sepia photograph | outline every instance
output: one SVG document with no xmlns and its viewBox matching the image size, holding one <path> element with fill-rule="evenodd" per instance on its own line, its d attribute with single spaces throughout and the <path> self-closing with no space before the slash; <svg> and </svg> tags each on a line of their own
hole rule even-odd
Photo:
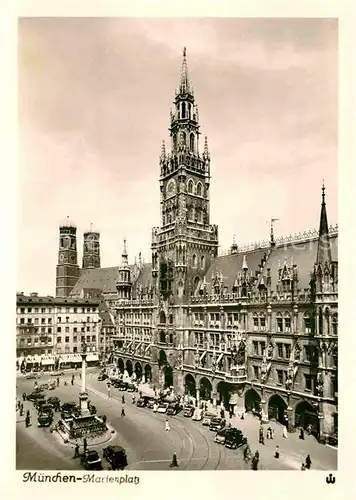
<svg viewBox="0 0 356 500">
<path fill-rule="evenodd" d="M 335 18 L 186 18 L 24 17 L 18 19 L 18 125 L 19 129 L 18 246 L 16 309 L 16 359 L 12 359 L 16 380 L 16 470 L 21 471 L 123 471 L 128 482 L 135 482 L 134 471 L 307 471 L 338 471 L 338 117 L 339 25 Z"/>
</svg>

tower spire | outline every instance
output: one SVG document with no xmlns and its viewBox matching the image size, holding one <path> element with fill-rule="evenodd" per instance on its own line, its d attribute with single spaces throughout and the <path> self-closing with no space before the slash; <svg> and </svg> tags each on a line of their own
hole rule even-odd
<svg viewBox="0 0 356 500">
<path fill-rule="evenodd" d="M 319 232 L 318 246 L 317 251 L 317 259 L 316 263 L 321 264 L 325 262 L 331 262 L 331 251 L 329 237 L 328 224 L 326 207 L 325 198 L 325 186 L 323 180 L 322 189 L 322 198 L 320 219 Z"/>
<path fill-rule="evenodd" d="M 128 266 L 128 255 L 126 245 L 126 239 L 124 239 L 124 243 L 122 255 L 122 265 L 124 266 Z"/>
<path fill-rule="evenodd" d="M 186 47 L 184 47 L 183 50 L 183 58 L 181 72 L 180 87 L 179 89 L 180 93 L 185 94 L 190 92 L 190 87 L 188 75 L 188 69 L 186 57 Z"/>
</svg>

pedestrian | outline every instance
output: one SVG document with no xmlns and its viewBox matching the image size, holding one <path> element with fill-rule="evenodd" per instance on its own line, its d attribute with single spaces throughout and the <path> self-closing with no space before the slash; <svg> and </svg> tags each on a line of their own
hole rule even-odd
<svg viewBox="0 0 356 500">
<path fill-rule="evenodd" d="M 25 421 L 26 428 L 30 426 L 30 417 L 31 416 L 27 415 Z"/>
<path fill-rule="evenodd" d="M 310 469 L 311 465 L 312 462 L 309 454 L 308 454 L 305 460 L 305 465 L 308 470 Z"/>
<path fill-rule="evenodd" d="M 139 391 L 139 395 L 141 399 L 142 397 L 142 391 Z"/>
<path fill-rule="evenodd" d="M 233 412 L 230 408 L 229 414 L 229 418 L 232 419 L 233 413 Z"/>
<path fill-rule="evenodd" d="M 123 394 L 122 397 L 122 404 L 125 404 L 125 398 Z"/>
<path fill-rule="evenodd" d="M 57 377 L 57 387 L 59 386 L 60 380 L 59 382 L 59 377 Z"/>
<path fill-rule="evenodd" d="M 259 430 L 259 442 L 260 444 L 264 444 L 264 438 L 263 427 L 261 426 Z"/>
<path fill-rule="evenodd" d="M 279 459 L 280 455 L 279 447 L 277 444 L 274 457 L 278 459 Z"/>
<path fill-rule="evenodd" d="M 133 395 L 132 398 L 132 404 L 135 404 L 136 400 L 135 395 Z"/>
<path fill-rule="evenodd" d="M 287 427 L 285 426 L 283 426 L 283 430 L 282 432 L 283 438 L 288 438 L 288 434 Z"/>
<path fill-rule="evenodd" d="M 23 393 L 23 401 L 26 401 L 26 393 Z"/>
<path fill-rule="evenodd" d="M 174 453 L 172 459 L 172 463 L 171 461 L 170 467 L 179 467 L 179 465 L 177 461 L 177 458 L 176 453 Z"/>
<path fill-rule="evenodd" d="M 165 431 L 170 431 L 170 426 L 168 420 L 169 419 L 166 419 L 165 424 Z"/>
<path fill-rule="evenodd" d="M 244 418 L 244 409 L 242 409 L 240 419 L 243 420 Z"/>
<path fill-rule="evenodd" d="M 27 410 L 26 417 L 30 418 L 30 410 Z"/>
<path fill-rule="evenodd" d="M 251 456 L 251 451 L 249 445 L 247 444 L 244 450 L 244 461 L 247 463 L 249 460 Z"/>
<path fill-rule="evenodd" d="M 75 447 L 74 458 L 78 458 L 79 456 L 79 446 L 77 443 Z"/>
<path fill-rule="evenodd" d="M 267 439 L 271 439 L 271 429 L 270 425 L 267 429 L 266 436 Z"/>
<path fill-rule="evenodd" d="M 83 440 L 83 448 L 85 454 L 87 451 L 87 440 L 85 437 Z"/>
<path fill-rule="evenodd" d="M 125 416 L 125 412 L 124 408 L 122 408 L 121 413 L 121 417 L 124 417 Z"/>
<path fill-rule="evenodd" d="M 72 376 L 71 383 L 72 387 L 74 384 L 74 379 Z"/>
<path fill-rule="evenodd" d="M 223 408 L 220 410 L 220 414 L 221 418 L 224 418 L 225 416 L 225 412 Z"/>
<path fill-rule="evenodd" d="M 23 405 L 21 405 L 20 408 L 20 416 L 23 416 Z"/>
<path fill-rule="evenodd" d="M 302 471 L 307 470 L 305 469 L 305 465 L 303 462 L 301 468 Z"/>
<path fill-rule="evenodd" d="M 310 436 L 312 431 L 312 426 L 309 424 L 307 427 L 307 431 Z"/>
<path fill-rule="evenodd" d="M 252 459 L 251 466 L 252 470 L 258 470 L 259 456 L 259 454 L 258 449 L 255 453 L 254 457 Z"/>
<path fill-rule="evenodd" d="M 271 439 L 273 440 L 274 439 L 275 431 L 272 427 L 271 432 Z"/>
<path fill-rule="evenodd" d="M 301 426 L 300 431 L 300 432 L 299 439 L 305 440 L 304 439 L 304 430 Z"/>
</svg>

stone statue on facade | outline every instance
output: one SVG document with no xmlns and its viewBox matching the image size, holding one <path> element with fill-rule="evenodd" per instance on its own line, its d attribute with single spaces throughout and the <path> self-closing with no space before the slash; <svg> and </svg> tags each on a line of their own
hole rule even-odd
<svg viewBox="0 0 356 500">
<path fill-rule="evenodd" d="M 195 352 L 195 366 L 196 368 L 200 366 L 200 358 L 199 349 L 197 348 Z"/>
<path fill-rule="evenodd" d="M 291 390 L 293 385 L 294 373 L 294 368 L 293 363 L 290 363 L 287 373 L 286 382 L 285 381 L 285 386 L 287 390 Z"/>
<path fill-rule="evenodd" d="M 261 375 L 260 373 L 261 382 L 263 385 L 266 381 L 267 377 L 267 359 L 265 354 L 263 357 L 263 359 L 261 365 Z"/>
<path fill-rule="evenodd" d="M 318 396 L 322 397 L 323 395 L 323 376 L 322 372 L 318 372 L 316 382 L 316 392 Z"/>
</svg>

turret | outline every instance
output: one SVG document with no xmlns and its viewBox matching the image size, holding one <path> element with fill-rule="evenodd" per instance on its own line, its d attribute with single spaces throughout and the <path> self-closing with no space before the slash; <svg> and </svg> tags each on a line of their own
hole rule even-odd
<svg viewBox="0 0 356 500">
<path fill-rule="evenodd" d="M 56 269 L 56 297 L 68 297 L 71 291 L 79 279 L 79 267 L 77 261 L 77 248 L 76 233 L 77 229 L 75 224 L 68 217 L 60 224 L 59 231 L 59 240 L 58 263 Z"/>
<path fill-rule="evenodd" d="M 126 247 L 126 240 L 124 240 L 121 265 L 119 267 L 118 275 L 118 279 L 116 283 L 116 287 L 118 292 L 118 300 L 129 300 L 131 297 L 131 289 L 132 285 L 131 274 L 131 269 L 128 263 L 128 255 Z"/>
<path fill-rule="evenodd" d="M 90 230 L 84 233 L 83 252 L 83 256 L 82 265 L 83 269 L 100 268 L 100 233 L 93 230 L 92 223 L 90 226 Z"/>
</svg>

